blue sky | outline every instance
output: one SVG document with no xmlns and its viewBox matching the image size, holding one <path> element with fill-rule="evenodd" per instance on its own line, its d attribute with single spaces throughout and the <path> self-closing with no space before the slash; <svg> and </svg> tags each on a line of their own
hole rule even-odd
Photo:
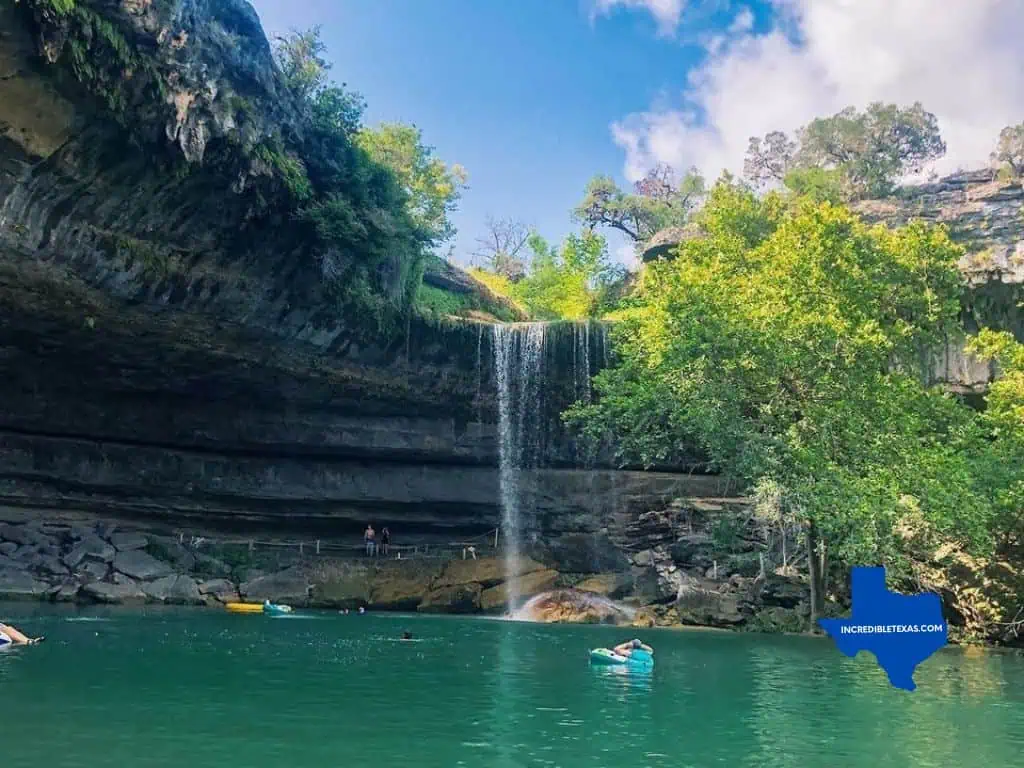
<svg viewBox="0 0 1024 768">
<path fill-rule="evenodd" d="M 569 215 L 593 174 L 610 174 L 625 184 L 659 161 L 681 169 L 695 165 L 711 179 L 725 168 L 738 173 L 749 138 L 775 130 L 792 131 L 815 117 L 878 100 L 907 105 L 919 100 L 937 116 L 949 152 L 934 167 L 939 172 L 983 166 L 1002 126 L 1024 121 L 1024 49 L 1018 38 L 1024 23 L 1024 3 L 1019 0 L 968 0 L 943 4 L 943 14 L 932 13 L 933 0 L 380 0 L 252 0 L 269 34 L 321 24 L 335 79 L 362 93 L 368 103 L 367 122 L 395 120 L 416 123 L 442 159 L 467 167 L 470 186 L 454 219 L 459 229 L 455 259 L 465 261 L 488 216 L 518 218 L 554 241 L 575 229 Z M 623 241 L 610 238 L 615 252 Z"/>
<path fill-rule="evenodd" d="M 396 120 L 417 124 L 442 159 L 463 164 L 469 174 L 469 184 L 454 220 L 459 229 L 455 257 L 461 261 L 471 252 L 488 216 L 518 218 L 551 239 L 560 239 L 574 228 L 568 212 L 580 199 L 587 181 L 597 173 L 611 174 L 623 182 L 623 150 L 613 140 L 610 125 L 624 115 L 644 109 L 684 81 L 688 69 L 702 57 L 701 48 L 658 36 L 659 26 L 652 15 L 626 8 L 595 18 L 584 0 L 253 0 L 268 34 L 321 24 L 335 78 L 362 93 L 368 104 L 367 123 Z"/>
</svg>

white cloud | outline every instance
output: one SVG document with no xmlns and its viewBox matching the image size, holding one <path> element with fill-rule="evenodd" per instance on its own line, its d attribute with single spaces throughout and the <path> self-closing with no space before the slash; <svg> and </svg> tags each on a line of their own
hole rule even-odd
<svg viewBox="0 0 1024 768">
<path fill-rule="evenodd" d="M 775 0 L 776 26 L 763 34 L 752 32 L 753 18 L 746 8 L 737 15 L 727 36 L 708 39 L 704 64 L 689 73 L 680 101 L 672 108 L 656 106 L 645 112 L 627 116 L 612 126 L 612 137 L 626 153 L 626 174 L 632 181 L 657 161 L 680 167 L 696 166 L 713 178 L 724 168 L 739 172 L 749 137 L 780 129 L 790 131 L 818 116 L 831 114 L 850 104 L 862 108 L 875 99 L 905 105 L 918 101 L 937 115 L 949 152 L 934 168 L 942 172 L 985 165 L 1000 128 L 1024 120 L 1024 47 L 1019 40 L 1024 24 L 1024 4 L 1018 0 L 873 0 Z"/>
<path fill-rule="evenodd" d="M 594 13 L 598 15 L 606 15 L 618 7 L 630 9 L 645 9 L 654 17 L 658 24 L 659 35 L 671 35 L 679 25 L 687 0 L 594 0 Z"/>
</svg>

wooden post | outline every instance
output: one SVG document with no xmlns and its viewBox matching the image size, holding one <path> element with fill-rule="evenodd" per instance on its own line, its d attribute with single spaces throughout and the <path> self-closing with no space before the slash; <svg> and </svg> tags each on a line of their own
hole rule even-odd
<svg viewBox="0 0 1024 768">
<path fill-rule="evenodd" d="M 254 540 L 249 540 L 248 546 L 248 550 L 251 555 L 254 551 Z"/>
<path fill-rule="evenodd" d="M 494 534 L 494 548 L 497 549 L 498 547 L 499 536 L 499 532 L 500 528 L 496 528 Z"/>
<path fill-rule="evenodd" d="M 713 580 L 717 580 L 717 560 L 713 561 Z"/>
<path fill-rule="evenodd" d="M 316 540 L 316 555 L 320 555 L 320 539 Z"/>
<path fill-rule="evenodd" d="M 300 555 L 301 557 L 304 553 L 304 545 L 301 541 L 299 544 Z"/>
</svg>

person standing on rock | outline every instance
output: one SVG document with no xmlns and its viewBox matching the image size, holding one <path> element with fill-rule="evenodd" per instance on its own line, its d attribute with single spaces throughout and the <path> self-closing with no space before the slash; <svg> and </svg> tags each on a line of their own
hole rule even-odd
<svg viewBox="0 0 1024 768">
<path fill-rule="evenodd" d="M 390 539 L 390 533 L 388 527 L 382 527 L 381 536 L 381 555 L 387 556 L 389 551 Z"/>
<path fill-rule="evenodd" d="M 44 639 L 43 637 L 35 638 L 29 638 L 18 630 L 13 627 L 0 623 L 0 649 L 11 646 L 18 645 L 30 645 L 38 643 Z"/>
<path fill-rule="evenodd" d="M 375 556 L 377 551 L 377 546 L 375 537 L 376 535 L 372 526 L 369 523 L 364 533 L 364 539 L 366 547 L 366 552 L 368 556 Z"/>
</svg>

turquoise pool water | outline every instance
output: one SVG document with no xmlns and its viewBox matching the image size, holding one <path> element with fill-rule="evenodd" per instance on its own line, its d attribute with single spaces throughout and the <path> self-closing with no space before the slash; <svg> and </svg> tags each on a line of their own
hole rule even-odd
<svg viewBox="0 0 1024 768">
<path fill-rule="evenodd" d="M 0 719 L 4 764 L 45 768 L 266 767 L 343 766 L 546 766 L 563 768 L 639 766 L 847 766 L 863 768 L 1015 765 L 1024 753 L 1024 662 L 1017 656 L 991 653 L 973 657 L 956 650 L 944 651 L 919 668 L 915 693 L 893 690 L 868 655 L 847 660 L 825 640 L 694 631 L 622 631 L 601 627 L 532 625 L 490 620 L 388 615 L 320 614 L 277 619 L 184 609 L 59 611 L 25 604 L 0 607 L 0 618 L 48 639 L 40 646 L 0 653 Z M 655 648 L 656 668 L 647 676 L 590 667 L 588 651 L 637 635 Z M 413 633 L 417 642 L 399 641 L 404 629 Z"/>
</svg>

